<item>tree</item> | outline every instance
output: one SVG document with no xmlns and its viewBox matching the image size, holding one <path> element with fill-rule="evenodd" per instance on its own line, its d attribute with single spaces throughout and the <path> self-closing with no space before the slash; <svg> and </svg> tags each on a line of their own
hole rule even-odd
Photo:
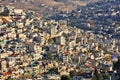
<svg viewBox="0 0 120 80">
<path fill-rule="evenodd" d="M 61 78 L 61 80 L 71 80 L 70 76 L 66 75 L 62 75 Z"/>
<path fill-rule="evenodd" d="M 13 80 L 10 76 L 5 80 Z"/>
<path fill-rule="evenodd" d="M 109 80 L 110 79 L 110 75 L 108 74 L 104 74 L 102 75 L 104 79 L 108 79 Z"/>
<path fill-rule="evenodd" d="M 9 9 L 6 7 L 4 7 L 3 17 L 4 16 L 8 16 L 9 14 Z"/>
<path fill-rule="evenodd" d="M 54 56 L 50 53 L 45 54 L 43 55 L 45 59 L 53 60 L 54 58 Z"/>
<path fill-rule="evenodd" d="M 66 38 L 68 37 L 68 34 L 64 33 L 61 35 Z"/>
<path fill-rule="evenodd" d="M 55 42 L 53 38 L 52 38 L 48 40 L 49 45 L 50 44 L 54 44 Z"/>
<path fill-rule="evenodd" d="M 58 74 L 59 74 L 58 69 L 59 68 L 53 67 L 55 68 L 51 68 L 49 71 L 49 73 L 55 74 L 53 73 Z"/>
<path fill-rule="evenodd" d="M 99 71 L 95 68 L 94 76 L 92 80 L 104 80 L 102 74 L 98 72 Z"/>
<path fill-rule="evenodd" d="M 113 69 L 118 70 L 120 69 L 120 57 L 118 57 L 118 61 L 114 63 L 113 64 Z"/>
<path fill-rule="evenodd" d="M 95 69 L 94 74 L 97 79 L 98 79 L 99 74 L 96 68 Z"/>
<path fill-rule="evenodd" d="M 72 71 L 70 71 L 70 77 L 72 77 L 76 75 L 78 73 L 74 70 Z"/>
<path fill-rule="evenodd" d="M 98 80 L 104 80 L 104 79 L 101 73 L 99 73 L 98 78 Z"/>
<path fill-rule="evenodd" d="M 57 62 L 59 62 L 59 59 L 56 57 L 53 59 Z"/>
</svg>

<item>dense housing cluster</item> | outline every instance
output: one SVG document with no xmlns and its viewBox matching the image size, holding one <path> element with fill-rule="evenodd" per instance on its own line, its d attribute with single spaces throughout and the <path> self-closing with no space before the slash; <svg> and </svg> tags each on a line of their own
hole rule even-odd
<svg viewBox="0 0 120 80">
<path fill-rule="evenodd" d="M 74 80 L 79 80 L 81 79 L 90 80 L 97 76 L 96 75 L 95 73 L 100 73 L 105 76 L 107 75 L 108 76 L 103 78 L 106 79 L 114 79 L 117 77 L 113 77 L 115 74 L 116 70 L 114 70 L 114 63 L 118 61 L 118 57 L 120 52 L 120 47 L 119 43 L 120 43 L 119 39 L 111 38 L 109 38 L 101 34 L 94 34 L 92 31 L 88 30 L 81 29 L 74 26 L 69 26 L 67 21 L 65 20 L 58 20 L 60 21 L 52 20 L 45 20 L 40 18 L 33 15 L 34 13 L 35 12 L 29 12 L 31 11 L 25 12 L 21 9 L 17 9 L 12 6 L 1 6 L 0 9 L 0 78 L 3 80 L 11 78 L 16 80 L 17 79 L 28 80 L 26 79 L 49 80 L 60 80 L 62 75 L 70 75 L 70 77 Z M 103 14 L 101 13 L 97 14 L 95 14 L 100 16 Z M 89 23 L 86 25 L 90 25 Z M 116 13 L 111 13 L 114 14 Z M 77 14 L 72 14 L 75 15 Z"/>
</svg>

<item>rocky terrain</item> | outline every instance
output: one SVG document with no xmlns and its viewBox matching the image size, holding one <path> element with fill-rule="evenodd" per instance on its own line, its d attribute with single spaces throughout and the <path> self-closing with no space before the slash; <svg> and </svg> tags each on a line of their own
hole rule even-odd
<svg viewBox="0 0 120 80">
<path fill-rule="evenodd" d="M 40 5 L 47 7 L 47 6 L 52 7 L 59 8 L 60 9 L 62 8 L 65 9 L 62 7 L 66 6 L 64 7 L 71 7 L 67 9 L 69 10 L 70 9 L 76 8 L 75 7 L 75 6 L 79 5 L 77 6 L 82 6 L 86 5 L 86 2 L 78 1 L 74 1 L 68 0 L 70 1 L 66 0 L 0 0 L 0 5 L 11 5 L 16 7 L 17 8 L 21 8 L 25 10 L 30 8 L 35 9 L 39 9 L 40 7 Z M 74 8 L 71 8 L 72 7 Z"/>
<path fill-rule="evenodd" d="M 54 15 L 57 13 L 61 12 L 62 11 L 70 11 L 76 9 L 78 7 L 84 6 L 88 3 L 81 1 L 63 1 L 65 0 L 61 1 L 57 0 L 58 1 L 52 0 L 0 0 L 0 5 L 5 5 L 9 6 L 7 5 L 14 6 L 16 8 L 23 9 L 25 11 L 31 11 L 29 10 L 34 11 L 36 12 L 34 13 L 38 13 L 36 14 L 42 16 L 46 17 Z"/>
</svg>

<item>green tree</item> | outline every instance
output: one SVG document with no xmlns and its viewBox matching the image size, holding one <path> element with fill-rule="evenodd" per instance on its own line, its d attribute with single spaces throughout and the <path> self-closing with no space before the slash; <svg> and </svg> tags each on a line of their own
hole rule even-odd
<svg viewBox="0 0 120 80">
<path fill-rule="evenodd" d="M 49 68 L 49 73 L 55 74 L 53 73 L 58 74 L 59 74 L 58 70 L 59 69 L 55 67 L 50 69 Z"/>
<path fill-rule="evenodd" d="M 97 80 L 99 78 L 99 74 L 97 69 L 95 67 L 95 71 L 94 74 Z"/>
<path fill-rule="evenodd" d="M 54 58 L 52 54 L 50 53 L 48 53 L 47 56 L 47 58 L 51 60 L 52 59 Z"/>
<path fill-rule="evenodd" d="M 14 80 L 10 77 L 9 77 L 5 80 Z"/>
<path fill-rule="evenodd" d="M 76 75 L 78 73 L 74 70 L 72 71 L 70 71 L 70 77 L 72 77 Z"/>
<path fill-rule="evenodd" d="M 97 71 L 99 70 L 95 69 L 94 76 L 92 80 L 104 80 L 102 74 Z"/>
<path fill-rule="evenodd" d="M 106 79 L 110 80 L 110 75 L 108 74 L 104 74 L 102 75 L 104 79 Z"/>
<path fill-rule="evenodd" d="M 61 78 L 61 80 L 71 80 L 71 77 L 68 75 L 62 75 Z"/>
<path fill-rule="evenodd" d="M 54 56 L 50 53 L 45 54 L 43 55 L 45 59 L 53 60 L 54 58 Z"/>
<path fill-rule="evenodd" d="M 61 35 L 66 38 L 68 37 L 68 34 L 64 33 Z"/>
<path fill-rule="evenodd" d="M 53 59 L 58 62 L 59 62 L 59 59 L 56 57 Z"/>
<path fill-rule="evenodd" d="M 49 45 L 50 44 L 54 44 L 55 43 L 54 38 L 53 40 L 52 38 L 48 40 Z"/>
</svg>

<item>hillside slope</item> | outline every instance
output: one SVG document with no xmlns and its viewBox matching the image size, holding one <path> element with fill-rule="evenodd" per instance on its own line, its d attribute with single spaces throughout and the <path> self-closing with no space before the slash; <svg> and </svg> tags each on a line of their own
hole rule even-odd
<svg viewBox="0 0 120 80">
<path fill-rule="evenodd" d="M 105 36 L 110 36 L 108 37 L 116 38 L 120 39 L 120 26 L 119 28 L 120 24 L 120 1 L 118 0 L 114 0 L 108 1 L 110 0 L 105 0 L 103 1 L 99 1 L 94 3 L 90 3 L 86 6 L 78 8 L 75 10 L 69 13 L 60 13 L 50 17 L 51 18 L 58 20 L 68 20 L 68 24 L 71 26 L 75 26 L 85 30 L 90 30 L 94 33 L 97 34 L 101 34 Z"/>
</svg>

